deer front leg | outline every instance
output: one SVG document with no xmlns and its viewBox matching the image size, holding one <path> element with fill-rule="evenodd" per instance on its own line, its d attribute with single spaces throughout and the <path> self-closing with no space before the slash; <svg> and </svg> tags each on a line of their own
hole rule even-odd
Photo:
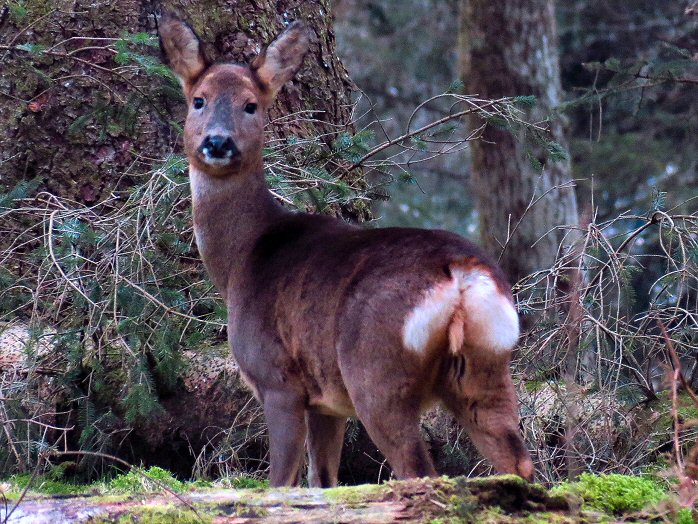
<svg viewBox="0 0 698 524">
<path fill-rule="evenodd" d="M 299 482 L 301 469 L 304 459 L 304 444 L 306 435 L 305 412 L 305 406 L 302 398 L 296 394 L 285 391 L 265 392 L 263 405 L 265 418 L 268 428 L 270 443 L 270 486 L 274 487 L 287 486 L 296 486 Z"/>
<path fill-rule="evenodd" d="M 308 436 L 307 441 L 309 460 L 308 482 L 311 487 L 320 487 L 325 488 L 337 486 L 337 478 L 346 424 L 346 419 L 316 413 L 308 412 L 307 417 Z"/>
</svg>

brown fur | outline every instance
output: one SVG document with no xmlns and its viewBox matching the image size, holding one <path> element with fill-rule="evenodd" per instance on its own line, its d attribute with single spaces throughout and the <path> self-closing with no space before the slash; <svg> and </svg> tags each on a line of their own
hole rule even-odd
<svg viewBox="0 0 698 524">
<path fill-rule="evenodd" d="M 181 51 L 201 48 L 198 41 L 163 46 L 176 73 L 181 77 L 189 105 L 197 96 L 207 100 L 204 109 L 190 108 L 185 127 L 185 146 L 190 162 L 196 238 L 203 261 L 228 307 L 230 346 L 242 372 L 263 406 L 270 433 L 271 485 L 294 485 L 298 480 L 307 441 L 311 486 L 335 486 L 346 417 L 356 414 L 400 478 L 437 474 L 417 428 L 421 411 L 435 401 L 442 401 L 456 416 L 480 450 L 500 471 L 531 478 L 534 469 L 519 432 L 516 399 L 508 367 L 510 351 L 496 354 L 460 333 L 454 355 L 449 349 L 449 325 L 433 334 L 423 352 L 406 350 L 401 334 L 406 317 L 432 288 L 452 281 L 452 271 L 477 267 L 491 277 L 498 294 L 510 301 L 510 289 L 500 269 L 475 245 L 449 232 L 398 228 L 364 230 L 328 217 L 288 212 L 276 203 L 264 183 L 262 160 L 264 115 L 274 95 L 299 69 L 307 42 L 302 26 L 293 24 L 253 62 L 253 68 L 231 64 L 208 65 L 202 54 Z M 239 152 L 227 165 L 210 165 L 198 146 L 212 132 L 232 138 Z M 180 20 L 168 16 L 161 24 L 161 34 L 197 39 Z M 468 311 L 456 310 L 450 323 L 468 330 Z M 253 115 L 243 109 L 252 101 L 260 106 Z"/>
</svg>

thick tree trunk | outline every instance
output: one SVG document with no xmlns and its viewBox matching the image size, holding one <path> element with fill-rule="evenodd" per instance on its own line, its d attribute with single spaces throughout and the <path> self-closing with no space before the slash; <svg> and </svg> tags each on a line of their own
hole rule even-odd
<svg viewBox="0 0 698 524">
<path fill-rule="evenodd" d="M 481 140 L 473 143 L 473 169 L 472 186 L 480 219 L 480 230 L 484 246 L 494 256 L 500 256 L 503 269 L 514 280 L 548 266 L 555 260 L 564 232 L 553 227 L 577 224 L 577 206 L 574 189 L 562 186 L 571 180 L 570 160 L 547 162 L 545 151 L 528 151 L 527 146 L 507 131 L 489 127 Z M 531 115 L 534 120 L 544 120 L 561 104 L 561 95 L 554 4 L 553 0 L 461 0 L 461 69 L 467 92 L 486 98 L 506 96 L 535 95 L 537 102 Z M 552 139 L 568 151 L 561 119 L 557 118 L 550 121 Z M 542 172 L 532 165 L 530 154 L 545 166 Z M 532 199 L 542 197 L 534 206 L 528 206 Z"/>
<path fill-rule="evenodd" d="M 270 112 L 273 136 L 287 138 L 292 135 L 304 138 L 326 135 L 331 142 L 334 133 L 350 125 L 352 83 L 336 54 L 332 19 L 327 0 L 264 0 L 248 2 L 169 0 L 164 1 L 132 0 L 104 3 L 61 0 L 54 2 L 23 2 L 0 9 L 0 138 L 0 192 L 22 179 L 40 178 L 48 192 L 90 204 L 133 183 L 134 178 L 147 172 L 155 160 L 180 149 L 179 138 L 171 123 L 183 121 L 184 108 L 177 90 L 160 76 L 147 74 L 131 60 L 114 52 L 112 40 L 127 32 L 156 34 L 156 11 L 175 10 L 188 20 L 205 42 L 209 58 L 248 61 L 291 20 L 304 20 L 311 35 L 311 46 L 303 68 L 292 84 L 282 91 L 275 107 Z M 159 55 L 157 48 L 135 45 L 143 55 Z M 347 207 L 344 214 L 365 219 L 365 212 Z M 304 110 L 303 119 L 275 119 Z"/>
<path fill-rule="evenodd" d="M 47 200 L 60 209 L 92 205 L 138 182 L 168 155 L 182 149 L 176 126 L 183 121 L 185 109 L 179 87 L 157 72 L 159 48 L 143 44 L 144 34 L 156 35 L 156 11 L 175 10 L 187 19 L 205 42 L 208 59 L 247 62 L 282 30 L 286 21 L 303 20 L 311 36 L 310 49 L 300 74 L 280 92 L 276 105 L 270 111 L 270 135 L 279 139 L 323 137 L 328 145 L 339 131 L 351 131 L 351 82 L 337 55 L 328 0 L 190 1 L 186 0 L 98 2 L 58 0 L 53 2 L 31 1 L 0 5 L 0 195 L 23 180 L 39 178 L 41 189 L 64 199 L 57 203 L 44 195 L 37 205 L 40 209 Z M 131 460 L 157 463 L 185 472 L 209 441 L 220 441 L 222 430 L 262 421 L 240 379 L 235 362 L 225 354 L 184 352 L 187 368 L 176 385 L 159 391 L 159 403 L 163 410 L 132 427 L 124 422 L 124 384 L 116 384 L 105 394 L 92 390 L 89 351 L 81 340 L 84 359 L 66 363 L 66 351 L 55 351 L 60 361 L 47 372 L 37 371 L 24 350 L 7 357 L 8 346 L 0 346 L 0 429 L 10 428 L 12 414 L 3 412 L 6 407 L 16 408 L 20 418 L 32 415 L 32 438 L 42 439 L 43 415 L 67 407 L 70 412 L 52 420 L 52 426 L 76 428 L 61 439 L 64 445 L 85 450 L 85 424 L 78 404 L 95 411 L 95 405 L 115 421 L 107 424 L 116 437 L 111 451 L 122 452 Z M 69 332 L 82 325 L 84 340 L 111 329 L 100 313 L 62 327 L 61 320 L 87 313 L 59 291 L 67 279 L 52 282 L 56 287 L 48 290 L 45 281 L 25 274 L 38 271 L 34 262 L 23 258 L 31 248 L 46 248 L 46 238 L 30 217 L 19 217 L 18 225 L 2 214 L 0 251 L 4 250 L 24 228 L 24 219 L 33 224 L 33 233 L 24 233 L 22 248 L 14 249 L 12 261 L 3 257 L 1 269 L 26 279 L 39 302 L 56 291 L 62 297 L 54 308 L 27 306 L 19 312 L 32 316 L 32 321 Z M 368 216 L 368 207 L 349 204 L 338 210 L 346 217 L 362 220 Z M 202 267 L 184 256 L 179 269 L 195 275 Z M 100 345 L 100 366 L 121 365 L 120 356 L 110 362 Z M 190 245 L 187 224 L 175 229 L 183 245 Z M 346 172 L 349 185 L 362 185 L 361 172 Z M 91 253 L 95 261 L 121 257 L 109 252 Z M 9 429 L 0 435 L 0 443 L 13 441 Z M 0 469 L 14 458 L 1 452 Z M 110 352 L 119 348 L 117 337 L 106 344 Z M 111 290 L 105 286 L 97 300 L 102 303 Z M 123 320 L 128 314 L 114 310 L 113 315 Z M 46 375 L 63 380 L 46 379 L 52 388 L 43 387 Z M 26 466 L 17 452 L 17 467 Z M 117 42 L 125 32 L 135 36 Z M 256 458 L 264 459 L 262 444 Z M 143 351 L 144 363 L 153 356 Z M 302 118 L 288 117 L 302 110 Z M 7 391 L 20 392 L 6 398 Z"/>
</svg>

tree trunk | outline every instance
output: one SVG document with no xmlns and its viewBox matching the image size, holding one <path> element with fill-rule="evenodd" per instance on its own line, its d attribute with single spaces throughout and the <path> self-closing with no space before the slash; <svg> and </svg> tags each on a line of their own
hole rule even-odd
<svg viewBox="0 0 698 524">
<path fill-rule="evenodd" d="M 568 153 L 565 161 L 546 162 L 546 153 L 542 147 L 530 149 L 509 132 L 489 126 L 482 139 L 473 143 L 473 169 L 472 186 L 479 215 L 481 236 L 486 250 L 495 256 L 501 255 L 501 264 L 512 281 L 551 265 L 555 259 L 565 232 L 553 228 L 578 223 L 575 190 L 561 185 L 571 182 L 571 170 Z M 535 95 L 536 103 L 531 116 L 534 121 L 545 119 L 554 112 L 562 100 L 554 7 L 553 0 L 461 0 L 461 69 L 467 92 L 486 98 L 509 96 Z M 551 137 L 567 153 L 568 147 L 560 117 L 550 120 Z M 534 166 L 536 160 L 545 166 L 542 172 Z M 543 196 L 535 205 L 529 206 L 532 201 Z"/>
<path fill-rule="evenodd" d="M 254 2 L 124 0 L 107 3 L 60 0 L 56 2 L 19 2 L 0 9 L 0 62 L 3 72 L 0 82 L 0 156 L 0 191 L 12 187 L 20 180 L 38 178 L 50 193 L 90 204 L 132 184 L 158 160 L 181 148 L 181 140 L 172 123 L 183 122 L 184 109 L 178 87 L 153 71 L 157 62 L 142 63 L 160 55 L 157 49 L 134 38 L 125 54 L 113 40 L 126 33 L 156 33 L 156 11 L 174 10 L 180 13 L 203 38 L 209 58 L 248 62 L 262 46 L 272 40 L 289 20 L 304 20 L 311 35 L 311 45 L 303 68 L 292 84 L 283 89 L 270 113 L 272 134 L 277 138 L 325 136 L 330 143 L 337 131 L 350 130 L 352 84 L 336 53 L 332 19 L 327 0 L 261 0 Z M 345 205 L 344 214 L 354 218 L 367 218 L 366 210 Z M 304 110 L 303 119 L 277 118 Z M 362 174 L 350 174 L 351 182 L 360 185 Z"/>
</svg>

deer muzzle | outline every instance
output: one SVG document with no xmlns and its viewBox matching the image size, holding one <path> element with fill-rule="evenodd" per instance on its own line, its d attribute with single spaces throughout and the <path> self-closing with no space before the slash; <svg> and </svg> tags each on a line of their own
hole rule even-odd
<svg viewBox="0 0 698 524">
<path fill-rule="evenodd" d="M 213 165 L 227 165 L 240 153 L 234 141 L 230 136 L 218 135 L 208 135 L 202 142 L 198 150 L 206 163 Z"/>
</svg>

